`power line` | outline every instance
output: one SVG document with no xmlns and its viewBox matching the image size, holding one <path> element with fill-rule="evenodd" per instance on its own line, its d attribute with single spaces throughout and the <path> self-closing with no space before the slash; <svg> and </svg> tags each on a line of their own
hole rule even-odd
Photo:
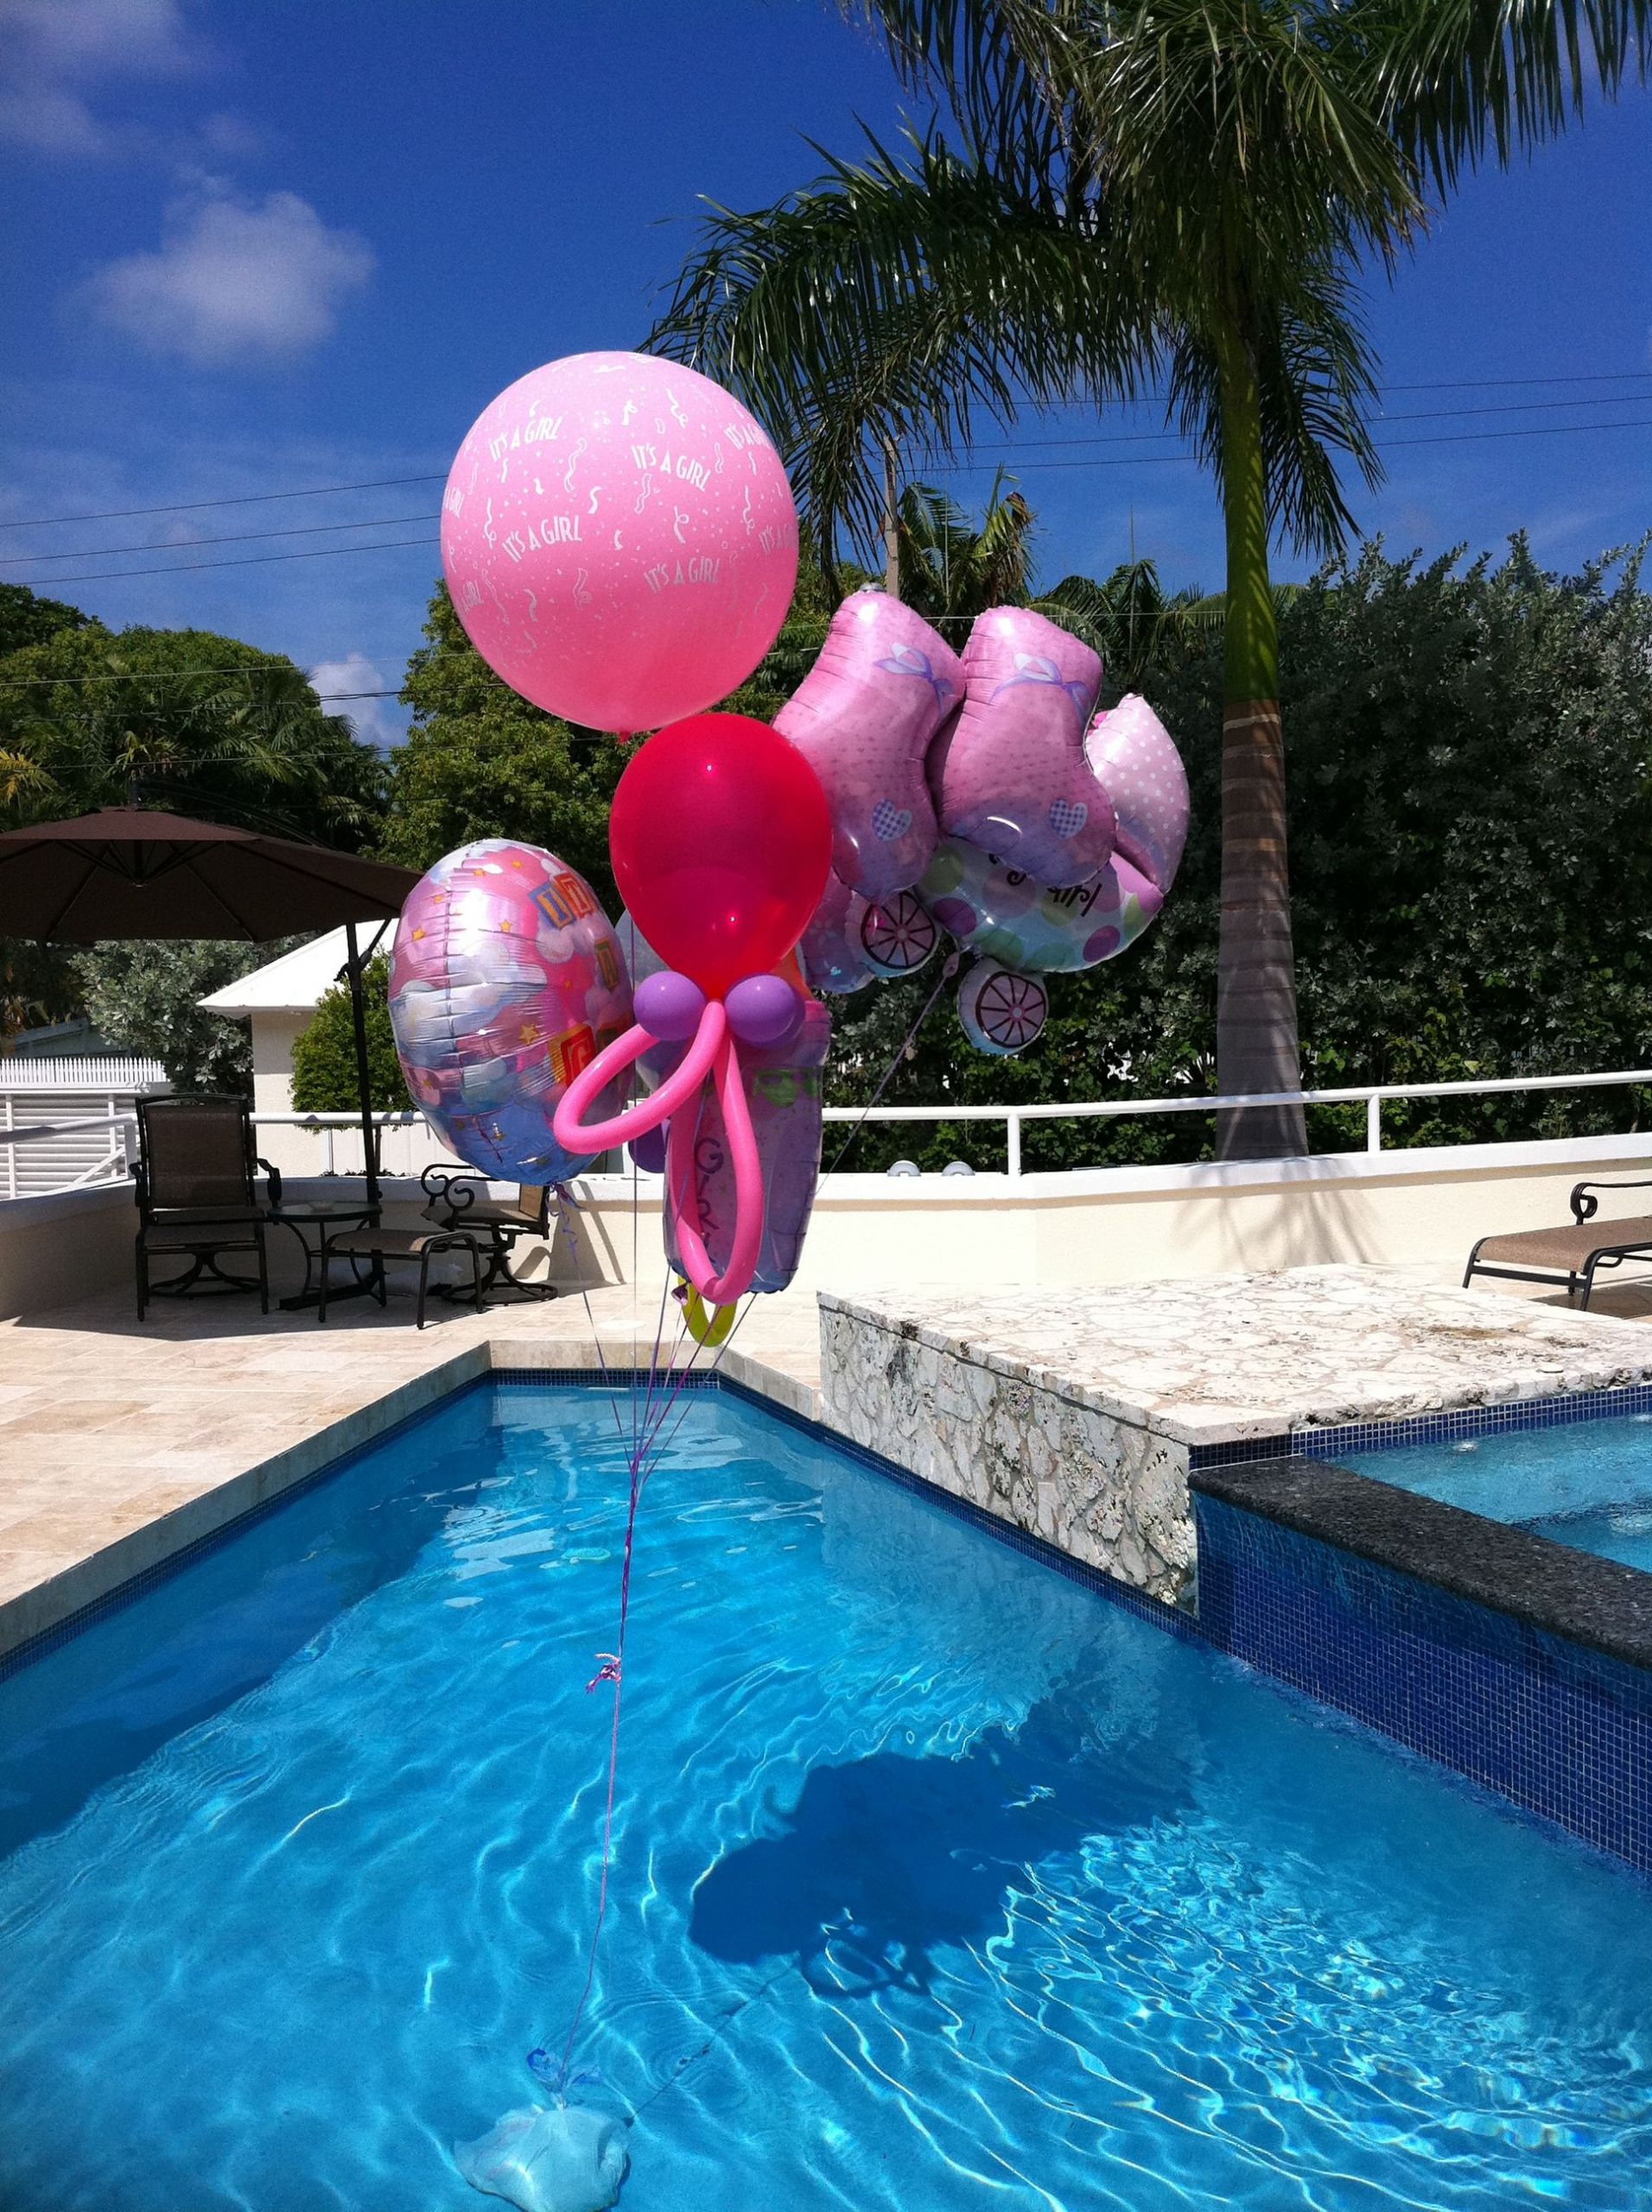
<svg viewBox="0 0 1652 2212">
<path fill-rule="evenodd" d="M 266 541 L 295 535 L 324 534 L 440 521 L 440 510 L 428 513 L 290 527 L 246 533 L 218 534 L 162 544 L 126 544 L 98 549 L 81 549 L 27 556 L 1 556 L 8 567 L 162 551 L 170 552 L 214 544 Z M 1645 404 L 1646 394 L 1625 394 L 1583 399 L 1503 404 L 1457 410 L 1415 410 L 1376 417 L 1377 423 L 1445 420 L 1494 414 Z M 1059 438 L 1018 438 L 1002 441 L 1015 450 L 1090 447 L 1158 442 L 1180 434 L 1173 431 L 1132 434 L 1091 433 Z M 999 442 L 975 440 L 973 445 Z"/>
<path fill-rule="evenodd" d="M 210 569 L 439 545 L 439 537 L 186 563 L 170 563 L 118 571 L 77 572 L 49 579 L 54 588 L 71 582 L 118 581 L 161 575 L 194 573 Z M 1629 421 L 1519 427 L 1492 430 L 1457 432 L 1396 439 L 1378 437 L 1373 442 L 1388 448 L 1650 429 L 1652 417 Z M 1061 469 L 1092 469 L 1194 462 L 1198 456 L 1182 452 L 1022 462 L 1007 467 L 1003 461 L 935 461 L 936 467 L 954 474 L 993 471 L 1013 474 Z M 1096 439 L 1096 443 L 1149 442 L 1179 434 L 1162 431 L 1126 439 Z M 1389 419 L 1438 419 L 1419 415 Z M 1083 444 L 1086 441 L 1053 442 Z"/>
<path fill-rule="evenodd" d="M 1475 432 L 1463 432 L 1374 441 L 1388 448 L 1439 444 L 1652 428 L 1652 417 L 1635 421 L 1520 428 Z M 1034 471 L 1131 467 L 1195 461 L 1198 456 L 1185 452 L 1103 458 L 1027 462 L 1011 467 L 1000 461 L 941 464 L 954 474 L 1001 470 L 1011 475 Z"/>
<path fill-rule="evenodd" d="M 216 499 L 127 510 L 103 511 L 95 513 L 7 521 L 2 526 L 7 529 L 48 527 L 54 524 L 134 518 L 285 499 L 325 496 L 365 489 L 387 488 L 400 486 L 446 481 L 447 470 L 435 474 L 385 480 L 368 480 L 354 483 Z"/>
<path fill-rule="evenodd" d="M 86 557 L 109 557 L 137 552 L 173 551 L 213 544 L 263 541 L 295 535 L 330 533 L 381 527 L 401 526 L 439 521 L 440 511 L 409 516 L 366 518 L 358 522 L 307 525 L 257 532 L 219 534 L 159 544 L 129 544 L 101 549 L 84 549 L 29 556 L 2 556 L 8 566 L 29 565 Z"/>
<path fill-rule="evenodd" d="M 148 575 L 189 573 L 229 567 L 344 556 L 381 550 L 435 546 L 440 543 L 439 537 L 416 540 L 386 541 L 372 545 L 340 547 L 187 563 L 169 563 L 155 567 L 118 571 L 87 572 L 51 578 L 54 586 L 86 581 L 117 581 Z"/>
<path fill-rule="evenodd" d="M 203 511 L 214 508 L 314 497 L 331 496 L 356 491 L 446 481 L 447 471 L 429 474 L 182 502 L 137 508 L 0 521 L 0 529 L 15 530 Z M 1652 372 L 1582 372 L 1567 376 L 1458 379 L 1393 383 L 1377 387 L 1386 392 L 1528 388 L 1608 382 L 1647 381 Z M 1139 404 L 1163 404 L 1168 396 L 1161 391 L 1140 394 Z M 1094 406 L 1096 403 L 1087 399 L 1050 403 L 1058 406 Z"/>
<path fill-rule="evenodd" d="M 1649 394 L 1639 392 L 1581 399 L 1504 404 L 1462 409 L 1414 410 L 1376 416 L 1375 423 L 1450 420 L 1510 412 L 1545 411 L 1647 403 Z M 1173 430 L 1149 433 L 1113 435 L 1095 433 L 1054 438 L 1025 438 L 972 441 L 974 444 L 1002 442 L 1018 448 L 1080 447 L 1091 445 L 1147 442 L 1180 434 Z M 1597 427 L 1581 423 L 1579 428 Z"/>
</svg>

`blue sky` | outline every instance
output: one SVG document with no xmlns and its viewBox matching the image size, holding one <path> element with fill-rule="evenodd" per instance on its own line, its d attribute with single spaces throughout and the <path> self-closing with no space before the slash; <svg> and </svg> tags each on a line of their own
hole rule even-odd
<svg viewBox="0 0 1652 2212">
<path fill-rule="evenodd" d="M 335 691 L 397 683 L 435 574 L 433 484 L 22 531 L 16 522 L 442 472 L 471 420 L 496 391 L 537 362 L 588 346 L 635 344 L 694 233 L 697 195 L 754 207 L 815 174 L 809 139 L 850 151 L 860 119 L 890 131 L 903 105 L 880 49 L 821 0 L 0 0 L 0 151 L 8 180 L 0 276 L 10 311 L 0 335 L 0 575 L 68 597 L 110 621 L 199 625 L 290 653 Z M 1388 444 L 1388 485 L 1355 500 L 1362 528 L 1399 549 L 1494 546 L 1522 525 L 1547 563 L 1565 568 L 1652 524 L 1652 96 L 1636 92 L 1513 174 L 1477 181 L 1394 283 L 1370 290 L 1389 415 Z M 1083 468 L 1053 435 L 1157 429 L 1147 418 L 1025 425 L 954 488 L 979 494 L 998 458 L 1016 468 L 1041 521 L 1040 573 L 1103 572 L 1135 544 L 1172 582 L 1220 583 L 1220 527 L 1210 485 L 1185 461 Z M 408 546 L 295 561 L 258 556 L 397 538 Z M 117 569 L 236 559 L 247 563 L 115 580 Z M 1465 436 L 1582 423 L 1618 424 L 1579 435 Z M 381 739 L 397 727 L 391 702 L 350 708 Z M 376 527 L 281 538 L 251 534 L 358 522 Z"/>
</svg>

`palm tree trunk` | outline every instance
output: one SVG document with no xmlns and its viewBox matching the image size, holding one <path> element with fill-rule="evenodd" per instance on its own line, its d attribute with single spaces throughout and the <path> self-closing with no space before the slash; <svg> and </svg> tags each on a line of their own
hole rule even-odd
<svg viewBox="0 0 1652 2212">
<path fill-rule="evenodd" d="M 883 442 L 883 535 L 885 558 L 884 589 L 890 597 L 899 598 L 899 525 L 895 447 L 886 437 Z"/>
<path fill-rule="evenodd" d="M 1287 856 L 1285 773 L 1278 687 L 1277 630 L 1268 563 L 1268 531 L 1259 398 L 1252 357 L 1240 333 L 1230 326 L 1219 343 L 1227 562 L 1222 786 L 1222 854 L 1217 994 L 1217 1090 L 1224 1095 L 1292 1090 L 1300 1086 Z M 1248 1109 L 1218 1116 L 1217 1154 L 1221 1159 L 1267 1159 L 1304 1154 L 1307 1147 L 1300 1106 Z"/>
</svg>

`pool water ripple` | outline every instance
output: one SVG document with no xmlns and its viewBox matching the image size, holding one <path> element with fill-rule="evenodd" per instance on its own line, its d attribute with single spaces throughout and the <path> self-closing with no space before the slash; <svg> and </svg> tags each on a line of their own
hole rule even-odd
<svg viewBox="0 0 1652 2212">
<path fill-rule="evenodd" d="M 625 2212 L 726 2212 L 736 2205 L 860 2212 L 1244 2207 L 1247 2212 L 1485 2212 L 1519 2198 L 1628 2212 L 1652 2160 L 1652 1890 L 1196 1646 L 1175 1639 L 753 1409 L 702 1398 L 646 1496 L 633 1607 L 610 1922 L 579 2061 L 636 2120 Z M 607 1699 L 583 1689 L 612 1635 L 625 1485 L 611 1412 L 600 1393 L 511 1389 L 464 1397 L 0 1686 L 0 2201 L 9 2212 L 404 2211 L 473 2203 L 448 2152 L 535 2092 L 524 2054 L 562 2033 L 580 1983 L 598 1880 Z"/>
</svg>

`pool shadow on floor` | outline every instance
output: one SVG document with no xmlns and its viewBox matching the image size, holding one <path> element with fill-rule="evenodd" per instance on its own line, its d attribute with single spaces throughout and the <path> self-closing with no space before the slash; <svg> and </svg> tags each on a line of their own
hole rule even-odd
<svg viewBox="0 0 1652 2212">
<path fill-rule="evenodd" d="M 1026 1885 L 1041 1862 L 1077 1852 L 1089 1838 L 1132 1832 L 1179 1819 L 1192 1802 L 1188 1777 L 1166 1770 L 1166 1745 L 1100 1745 L 1085 1727 L 1083 1717 L 1105 1701 L 1105 1686 L 1091 1681 L 1062 1682 L 1032 1706 L 1019 1727 L 988 1729 L 963 1757 L 886 1752 L 811 1770 L 778 1837 L 757 1838 L 721 1857 L 696 1886 L 689 1934 L 699 1948 L 724 1962 L 750 1964 L 790 1955 L 818 1995 L 862 1995 L 893 1987 L 926 1991 L 936 1949 L 969 1945 L 1002 1929 L 1007 1890 Z"/>
</svg>

